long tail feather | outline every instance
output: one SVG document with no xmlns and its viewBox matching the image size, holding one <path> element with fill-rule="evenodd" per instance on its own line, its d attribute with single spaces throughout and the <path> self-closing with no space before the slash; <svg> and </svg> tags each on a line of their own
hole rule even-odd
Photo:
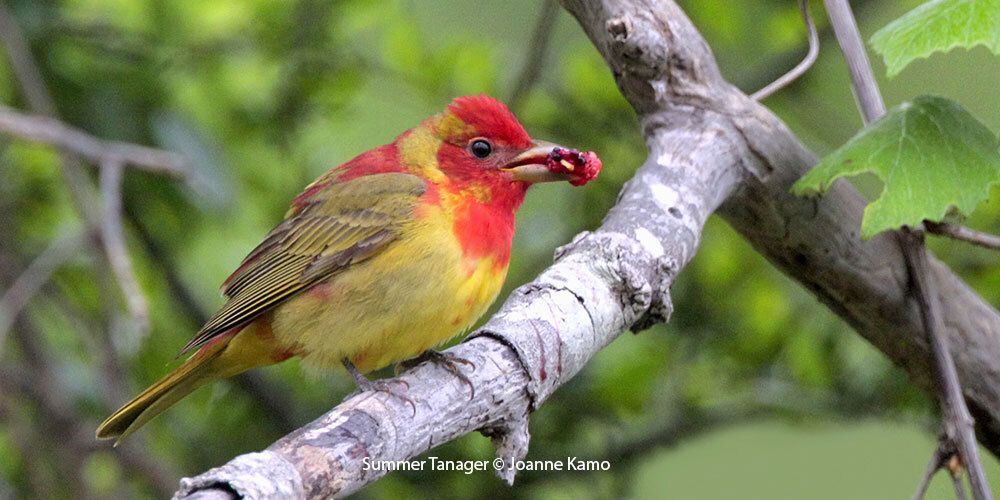
<svg viewBox="0 0 1000 500">
<path fill-rule="evenodd" d="M 213 365 L 228 343 L 228 338 L 206 346 L 192 356 L 180 366 L 155 383 L 111 415 L 97 428 L 96 437 L 100 439 L 116 439 L 116 444 L 153 418 L 202 385 L 216 378 L 216 374 Z"/>
</svg>

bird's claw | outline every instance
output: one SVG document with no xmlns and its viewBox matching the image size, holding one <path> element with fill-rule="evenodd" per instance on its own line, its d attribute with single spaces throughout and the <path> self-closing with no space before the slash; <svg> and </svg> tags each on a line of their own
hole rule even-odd
<svg viewBox="0 0 1000 500">
<path fill-rule="evenodd" d="M 348 395 L 346 399 L 362 393 L 373 392 L 383 392 L 404 402 L 410 406 L 414 416 L 416 412 L 415 404 L 412 399 L 400 392 L 396 387 L 398 385 L 403 385 L 407 391 L 409 388 L 409 384 L 402 380 L 393 379 L 389 380 L 378 379 L 373 381 L 365 379 L 365 381 L 357 384 L 357 389 Z"/>
<path fill-rule="evenodd" d="M 395 374 L 397 375 L 404 370 L 412 368 L 424 362 L 431 362 L 441 367 L 460 380 L 468 386 L 470 391 L 470 399 L 473 399 L 475 394 L 475 387 L 469 378 L 463 374 L 457 365 L 461 364 L 468 365 L 473 371 L 477 368 L 470 360 L 445 352 L 441 352 L 431 349 L 429 349 L 420 355 L 414 358 L 398 363 L 395 369 Z"/>
<path fill-rule="evenodd" d="M 397 379 L 386 380 L 380 379 L 372 381 L 367 379 L 349 360 L 345 359 L 342 362 L 347 370 L 353 377 L 357 385 L 357 389 L 348 395 L 345 399 L 367 392 L 383 392 L 392 396 L 410 405 L 414 416 L 416 413 L 416 408 L 413 400 L 397 391 L 392 384 L 402 384 L 408 391 L 409 385 L 406 381 Z"/>
</svg>

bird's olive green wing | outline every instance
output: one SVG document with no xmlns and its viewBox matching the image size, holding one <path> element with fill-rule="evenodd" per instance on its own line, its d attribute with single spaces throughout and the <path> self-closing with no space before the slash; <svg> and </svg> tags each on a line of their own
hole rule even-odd
<svg viewBox="0 0 1000 500">
<path fill-rule="evenodd" d="M 414 207 L 426 189 L 425 182 L 418 177 L 403 173 L 384 173 L 363 176 L 347 181 L 333 183 L 320 189 L 310 189 L 298 199 L 284 221 L 272 230 L 261 244 L 248 255 L 241 265 L 225 282 L 222 291 L 229 299 L 184 348 L 185 352 L 203 345 L 216 336 L 233 328 L 244 325 L 281 302 L 357 262 L 377 254 L 396 240 L 404 224 L 412 219 Z"/>
</svg>

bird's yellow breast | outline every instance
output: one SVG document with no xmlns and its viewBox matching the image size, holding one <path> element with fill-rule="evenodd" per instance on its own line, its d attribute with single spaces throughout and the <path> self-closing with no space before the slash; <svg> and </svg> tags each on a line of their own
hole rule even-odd
<svg viewBox="0 0 1000 500">
<path fill-rule="evenodd" d="M 481 316 L 498 295 L 507 271 L 507 264 L 489 256 L 471 258 L 464 253 L 454 234 L 452 219 L 440 206 L 429 206 L 406 227 L 399 239 L 374 257 L 354 265 L 276 308 L 271 316 L 271 325 L 276 339 L 283 348 L 300 355 L 307 366 L 328 368 L 339 365 L 341 358 L 349 358 L 363 373 L 416 356 L 466 330 Z"/>
</svg>

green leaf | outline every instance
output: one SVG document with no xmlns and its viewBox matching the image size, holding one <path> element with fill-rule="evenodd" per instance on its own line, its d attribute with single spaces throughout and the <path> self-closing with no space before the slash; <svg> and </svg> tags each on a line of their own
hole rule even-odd
<svg viewBox="0 0 1000 500">
<path fill-rule="evenodd" d="M 887 25 L 873 35 L 871 41 L 873 48 L 883 56 L 890 77 L 895 75 L 915 59 L 926 57 L 937 51 L 945 52 L 957 47 L 971 48 L 977 45 L 983 45 L 1000 56 L 1000 0 L 932 0 L 911 11 Z"/>
<path fill-rule="evenodd" d="M 826 157 L 792 187 L 792 192 L 799 195 L 827 189 L 836 178 L 869 172 L 880 178 L 884 184 L 882 194 L 866 208 L 862 224 L 862 237 L 868 238 L 881 231 L 906 225 L 915 226 L 925 219 L 939 221 L 954 207 L 967 214 L 988 197 L 991 186 L 1000 183 L 1000 140 L 956 102 L 940 97 L 922 96 L 891 110 L 882 118 L 866 127 L 844 145 Z"/>
</svg>

